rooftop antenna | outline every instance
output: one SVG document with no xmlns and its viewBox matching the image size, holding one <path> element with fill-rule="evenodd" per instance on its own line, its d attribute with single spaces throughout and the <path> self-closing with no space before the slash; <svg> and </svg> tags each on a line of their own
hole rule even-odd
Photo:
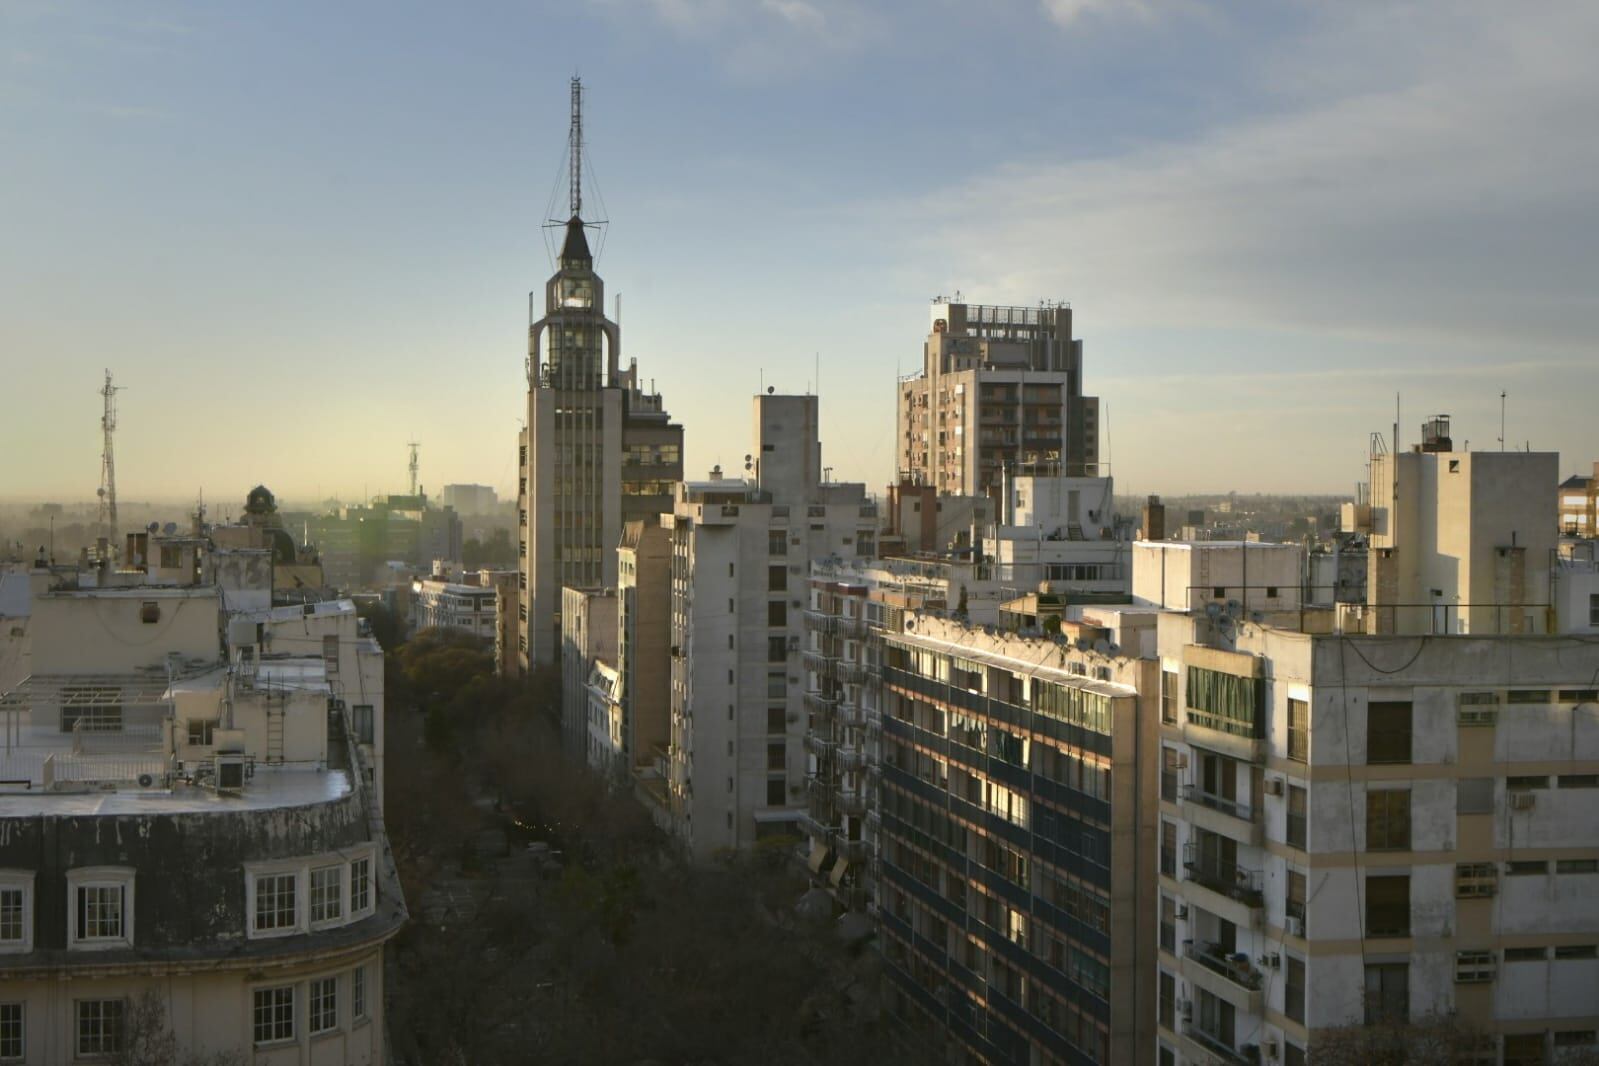
<svg viewBox="0 0 1599 1066">
<path fill-rule="evenodd" d="M 419 466 L 419 452 L 420 442 L 407 442 L 410 450 L 409 469 L 410 495 L 414 497 L 418 494 Z"/>
<path fill-rule="evenodd" d="M 569 157 L 569 182 L 570 216 L 580 217 L 582 204 L 581 195 L 582 121 L 582 90 L 580 77 L 574 75 L 571 79 L 571 112 L 568 149 Z"/>
<path fill-rule="evenodd" d="M 103 440 L 102 469 L 102 484 L 98 491 L 100 499 L 100 522 L 107 527 L 108 544 L 112 553 L 116 554 L 118 517 L 115 481 L 113 438 L 116 427 L 116 409 L 115 394 L 121 387 L 114 386 L 111 372 L 106 368 L 104 384 L 101 393 L 104 403 L 102 419 Z"/>
<path fill-rule="evenodd" d="M 1505 451 L 1505 429 L 1506 391 L 1501 390 L 1501 431 L 1498 440 L 1501 452 Z"/>
</svg>

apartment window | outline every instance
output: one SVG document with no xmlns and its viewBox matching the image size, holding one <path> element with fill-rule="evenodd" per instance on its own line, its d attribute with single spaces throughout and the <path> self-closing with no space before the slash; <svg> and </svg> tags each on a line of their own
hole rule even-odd
<svg viewBox="0 0 1599 1066">
<path fill-rule="evenodd" d="M 1525 947 L 1505 948 L 1504 953 L 1504 962 L 1545 961 L 1547 958 L 1548 948 L 1541 947 Z"/>
<path fill-rule="evenodd" d="M 782 777 L 768 778 L 766 785 L 766 806 L 783 806 L 786 801 L 786 779 Z"/>
<path fill-rule="evenodd" d="M 767 710 L 768 722 L 766 731 L 770 734 L 781 734 L 786 732 L 786 717 L 785 708 L 781 706 L 769 706 Z"/>
<path fill-rule="evenodd" d="M 1176 902 L 1171 898 L 1163 895 L 1161 898 L 1160 947 L 1169 953 L 1176 954 Z"/>
<path fill-rule="evenodd" d="M 1550 788 L 1548 776 L 1530 775 L 1506 777 L 1506 791 L 1511 792 L 1525 792 Z"/>
<path fill-rule="evenodd" d="M 1288 699 L 1287 755 L 1289 759 L 1301 762 L 1308 762 L 1309 728 L 1309 708 L 1307 700 Z"/>
<path fill-rule="evenodd" d="M 338 978 L 333 976 L 310 981 L 308 991 L 308 1020 L 309 1032 L 313 1035 L 331 1031 L 338 1027 Z"/>
<path fill-rule="evenodd" d="M 214 731 L 218 723 L 215 719 L 190 719 L 187 723 L 187 743 L 193 746 L 211 746 L 213 742 Z"/>
<path fill-rule="evenodd" d="M 1493 951 L 1464 951 L 1456 953 L 1455 970 L 1455 983 L 1485 983 L 1493 981 L 1495 974 L 1495 961 Z"/>
<path fill-rule="evenodd" d="M 1539 689 L 1520 689 L 1516 690 L 1509 690 L 1506 695 L 1507 704 L 1532 705 L 1542 705 L 1551 703 L 1551 690 Z"/>
<path fill-rule="evenodd" d="M 1471 778 L 1457 780 L 1457 815 L 1482 814 L 1489 814 L 1493 813 L 1494 783 L 1493 778 Z"/>
<path fill-rule="evenodd" d="M 32 874 L 23 872 L 9 873 L 0 872 L 0 954 L 25 952 L 31 950 L 32 932 Z"/>
<path fill-rule="evenodd" d="M 258 933 L 295 930 L 298 925 L 297 892 L 297 874 L 291 872 L 256 875 L 254 879 L 254 931 Z"/>
<path fill-rule="evenodd" d="M 352 916 L 358 915 L 372 907 L 372 859 L 364 857 L 353 860 L 350 865 L 350 909 Z"/>
<path fill-rule="evenodd" d="M 1305 965 L 1303 960 L 1288 955 L 1285 959 L 1285 975 L 1284 1011 L 1287 1017 L 1294 1021 L 1303 1023 L 1305 1019 Z"/>
<path fill-rule="evenodd" d="M 1599 1031 L 1589 1029 L 1585 1030 L 1558 1030 L 1553 1033 L 1553 1042 L 1555 1047 L 1591 1047 L 1599 1042 Z"/>
<path fill-rule="evenodd" d="M 1455 866 L 1455 894 L 1457 898 L 1485 898 L 1494 896 L 1496 888 L 1496 871 L 1494 863 L 1462 863 Z"/>
<path fill-rule="evenodd" d="M 0 1061 L 20 1060 L 24 1057 L 26 1049 L 24 1003 L 0 1003 Z"/>
<path fill-rule="evenodd" d="M 786 566 L 782 565 L 769 566 L 768 591 L 778 592 L 787 591 L 788 583 L 787 578 L 788 574 Z"/>
<path fill-rule="evenodd" d="M 1284 1066 L 1306 1066 L 1307 1058 L 1305 1049 L 1290 1043 L 1284 1042 Z"/>
<path fill-rule="evenodd" d="M 69 872 L 69 894 L 72 907 L 71 946 L 95 947 L 132 946 L 133 871 L 122 868 L 95 868 Z"/>
<path fill-rule="evenodd" d="M 1569 860 L 1555 860 L 1555 873 L 1560 874 L 1590 874 L 1599 872 L 1599 860 L 1591 859 L 1573 859 Z"/>
<path fill-rule="evenodd" d="M 264 1044 L 295 1039 L 294 998 L 294 987 L 290 985 L 255 990 L 253 996 L 253 1039 L 256 1044 Z"/>
<path fill-rule="evenodd" d="M 1174 725 L 1177 721 L 1177 700 L 1178 674 L 1174 671 L 1163 671 L 1161 675 L 1161 722 Z"/>
<path fill-rule="evenodd" d="M 1548 874 L 1548 862 L 1541 860 L 1508 861 L 1506 871 L 1508 876 L 1543 876 Z"/>
<path fill-rule="evenodd" d="M 121 999 L 95 999 L 76 1001 L 76 1029 L 75 1052 L 80 1057 L 118 1054 L 122 1049 L 122 1038 L 127 1004 Z"/>
<path fill-rule="evenodd" d="M 342 917 L 342 867 L 337 865 L 311 869 L 309 879 L 310 919 L 313 924 L 335 921 Z"/>
<path fill-rule="evenodd" d="M 768 555 L 782 556 L 787 554 L 787 529 L 771 529 L 769 532 Z"/>
<path fill-rule="evenodd" d="M 1557 946 L 1553 948 L 1553 959 L 1558 960 L 1591 960 L 1599 957 L 1599 945 L 1579 945 Z"/>
<path fill-rule="evenodd" d="M 140 612 L 140 619 L 142 624 L 155 624 L 160 621 L 161 613 L 160 604 L 156 601 L 142 601 Z"/>
<path fill-rule="evenodd" d="M 1290 784 L 1287 789 L 1287 801 L 1286 842 L 1292 847 L 1303 850 L 1307 848 L 1308 827 L 1307 823 L 1308 813 L 1307 809 L 1308 803 L 1307 790 L 1301 786 Z"/>
<path fill-rule="evenodd" d="M 787 693 L 786 676 L 782 671 L 767 673 L 767 698 L 777 700 L 785 699 Z"/>
<path fill-rule="evenodd" d="M 1589 610 L 1590 614 L 1589 621 L 1589 626 L 1599 626 L 1599 594 L 1589 594 Z"/>
<path fill-rule="evenodd" d="M 1175 1031 L 1175 977 L 1161 970 L 1159 974 L 1158 1006 L 1159 1014 L 1159 1024 L 1169 1031 Z"/>
<path fill-rule="evenodd" d="M 339 639 L 337 635 L 325 635 L 322 640 L 324 665 L 326 674 L 335 676 L 339 671 Z"/>
<path fill-rule="evenodd" d="M 782 600 L 773 600 L 768 602 L 768 625 L 776 629 L 787 626 L 787 602 Z"/>
<path fill-rule="evenodd" d="M 1307 913 L 1306 903 L 1307 889 L 1306 875 L 1301 871 L 1288 870 L 1285 906 L 1285 914 L 1288 919 L 1298 921 L 1299 927 L 1296 935 L 1303 936 L 1307 935 L 1305 924 Z"/>
<path fill-rule="evenodd" d="M 365 967 L 357 967 L 351 973 L 351 1009 L 352 1021 L 357 1022 L 367 1019 L 367 1007 L 366 998 L 367 992 Z"/>
<path fill-rule="evenodd" d="M 1405 789 L 1368 790 L 1366 809 L 1366 850 L 1409 850 L 1411 845 L 1410 789 Z"/>
<path fill-rule="evenodd" d="M 768 662 L 785 662 L 787 657 L 787 642 L 785 637 L 780 635 L 768 637 Z"/>
<path fill-rule="evenodd" d="M 1178 767 L 1179 753 L 1174 749 L 1167 747 L 1162 747 L 1162 766 L 1160 782 L 1161 798 L 1166 801 L 1176 803 L 1178 796 L 1178 782 L 1179 771 Z"/>
<path fill-rule="evenodd" d="M 1410 933 L 1410 875 L 1393 876 L 1369 876 L 1366 881 L 1366 935 L 1371 938 L 1408 937 Z"/>
<path fill-rule="evenodd" d="M 370 745 L 374 743 L 374 709 L 372 705 L 363 705 L 357 704 L 352 707 L 353 722 L 352 723 L 358 743 Z"/>
<path fill-rule="evenodd" d="M 783 743 L 767 744 L 767 770 L 782 770 L 786 768 L 786 745 Z"/>
<path fill-rule="evenodd" d="M 1365 1022 L 1368 1026 L 1389 1023 L 1405 1024 L 1409 1019 L 1408 964 L 1403 963 L 1368 964 L 1365 968 Z"/>
<path fill-rule="evenodd" d="M 1410 701 L 1371 701 L 1368 706 L 1367 743 L 1367 764 L 1403 764 L 1412 762 L 1412 705 Z"/>
<path fill-rule="evenodd" d="M 1176 878 L 1176 827 L 1173 823 L 1162 821 L 1161 826 L 1160 857 L 1160 871 L 1162 875 Z"/>
<path fill-rule="evenodd" d="M 1599 775 L 1593 774 L 1573 774 L 1571 775 L 1558 775 L 1557 780 L 1557 786 L 1561 789 L 1588 788 L 1599 788 Z"/>
</svg>

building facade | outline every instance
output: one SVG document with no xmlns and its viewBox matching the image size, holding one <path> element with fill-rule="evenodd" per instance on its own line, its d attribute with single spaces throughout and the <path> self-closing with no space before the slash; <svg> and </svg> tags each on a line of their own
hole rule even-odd
<svg viewBox="0 0 1599 1066">
<path fill-rule="evenodd" d="M 1007 469 L 1043 463 L 1071 476 L 1093 476 L 1098 470 L 1098 401 L 1082 394 L 1082 342 L 1072 337 L 1072 311 L 1066 304 L 1003 308 L 940 299 L 934 301 L 922 368 L 898 383 L 896 445 L 900 479 L 931 486 L 941 495 L 1000 495 Z"/>
</svg>

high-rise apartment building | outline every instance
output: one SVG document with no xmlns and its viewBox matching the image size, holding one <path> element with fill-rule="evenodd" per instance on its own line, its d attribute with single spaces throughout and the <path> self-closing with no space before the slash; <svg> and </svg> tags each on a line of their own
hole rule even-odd
<svg viewBox="0 0 1599 1066">
<path fill-rule="evenodd" d="M 562 588 L 613 588 L 616 583 L 616 549 L 626 520 L 652 517 L 671 509 L 671 486 L 682 477 L 682 427 L 671 422 L 658 393 L 644 391 L 635 365 L 621 369 L 619 325 L 604 314 L 604 285 L 597 273 L 581 216 L 580 177 L 574 173 L 571 217 L 567 220 L 556 272 L 545 285 L 544 314 L 529 325 L 527 420 L 519 442 L 519 559 L 527 618 L 521 620 L 520 651 L 524 665 L 553 663 L 557 657 Z M 574 150 L 581 152 L 580 90 L 574 78 Z"/>
<path fill-rule="evenodd" d="M 681 484 L 670 522 L 672 537 L 671 606 L 670 736 L 660 817 L 694 855 L 705 858 L 721 848 L 744 848 L 762 837 L 793 834 L 805 804 L 803 737 L 805 729 L 801 652 L 810 560 L 834 555 L 869 556 L 875 553 L 877 513 L 860 484 L 823 483 L 816 396 L 761 395 L 755 398 L 756 430 L 749 480 L 719 479 Z"/>
<path fill-rule="evenodd" d="M 1029 466 L 1074 476 L 1093 476 L 1098 470 L 1098 400 L 1082 394 L 1082 341 L 1072 338 L 1072 311 L 1065 303 L 1015 308 L 969 304 L 938 298 L 932 305 L 932 329 L 925 344 L 923 368 L 899 382 L 897 397 L 896 461 L 901 479 L 932 486 L 940 495 L 1000 495 L 1006 474 Z"/>
</svg>

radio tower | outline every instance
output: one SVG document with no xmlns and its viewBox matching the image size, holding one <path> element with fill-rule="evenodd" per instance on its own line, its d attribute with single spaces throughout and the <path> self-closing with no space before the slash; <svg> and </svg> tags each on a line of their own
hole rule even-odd
<svg viewBox="0 0 1599 1066">
<path fill-rule="evenodd" d="M 582 91 L 580 78 L 575 76 L 571 80 L 571 114 L 569 130 L 569 181 L 570 213 L 571 217 L 580 217 L 582 204 L 581 189 L 583 143 L 582 138 Z"/>
<path fill-rule="evenodd" d="M 97 493 L 100 498 L 100 523 L 107 528 L 108 543 L 112 554 L 116 554 L 118 520 L 116 495 L 113 438 L 116 427 L 115 393 L 121 389 L 114 386 L 111 372 L 107 368 L 101 393 L 104 403 L 102 422 L 103 435 L 102 474 L 102 483 Z"/>
<path fill-rule="evenodd" d="M 410 495 L 414 497 L 418 495 L 419 485 L 419 460 L 418 455 L 420 442 L 409 442 L 408 446 L 410 450 L 409 470 L 410 486 Z"/>
</svg>

